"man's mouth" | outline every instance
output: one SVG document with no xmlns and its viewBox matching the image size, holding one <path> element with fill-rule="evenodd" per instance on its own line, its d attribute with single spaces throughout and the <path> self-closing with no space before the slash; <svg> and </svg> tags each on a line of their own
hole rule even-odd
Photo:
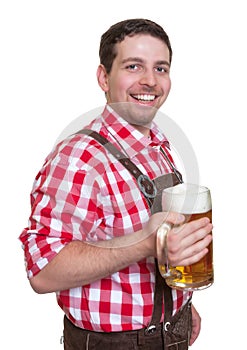
<svg viewBox="0 0 247 350">
<path fill-rule="evenodd" d="M 135 94 L 137 95 L 132 95 L 133 98 L 139 101 L 144 102 L 148 102 L 153 101 L 156 97 L 155 95 L 145 94 Z"/>
</svg>

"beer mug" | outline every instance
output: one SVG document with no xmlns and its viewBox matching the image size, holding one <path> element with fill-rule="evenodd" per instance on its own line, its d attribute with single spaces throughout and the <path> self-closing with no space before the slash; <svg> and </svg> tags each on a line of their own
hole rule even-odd
<svg viewBox="0 0 247 350">
<path fill-rule="evenodd" d="M 178 266 L 174 267 L 169 265 L 166 250 L 166 235 L 172 227 L 167 223 L 163 223 L 158 230 L 157 235 L 157 250 L 159 270 L 163 278 L 165 278 L 167 283 L 171 288 L 175 288 L 183 290 L 192 290 L 190 291 L 200 290 L 211 286 L 214 280 L 213 269 L 213 246 L 212 241 L 208 247 L 209 251 L 201 260 L 196 263 L 186 266 Z M 206 187 L 198 185 L 182 183 L 173 187 L 170 187 L 164 190 L 162 194 L 162 210 L 166 212 L 172 211 L 180 213 L 184 215 L 186 219 L 185 222 L 187 222 L 204 217 L 208 217 L 212 223 L 212 207 L 210 190 Z"/>
</svg>

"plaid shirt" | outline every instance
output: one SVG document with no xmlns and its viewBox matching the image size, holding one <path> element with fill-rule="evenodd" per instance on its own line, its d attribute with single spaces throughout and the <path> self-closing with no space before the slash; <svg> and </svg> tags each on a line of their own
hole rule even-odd
<svg viewBox="0 0 247 350">
<path fill-rule="evenodd" d="M 31 195 L 31 204 L 32 210 L 28 227 L 24 229 L 20 237 L 25 253 L 28 277 L 34 276 L 59 253 L 64 246 L 73 240 L 92 242 L 109 239 L 119 236 L 130 234 L 141 229 L 150 217 L 150 210 L 147 202 L 129 171 L 102 146 L 89 136 L 76 134 L 67 138 L 56 146 L 47 158 L 42 168 L 36 177 Z M 155 269 L 154 258 L 149 257 L 126 268 L 108 277 L 90 284 L 57 293 L 57 302 L 72 322 L 79 327 L 90 330 L 107 332 L 139 329 L 148 325 L 152 315 L 155 278 Z M 100 132 L 104 136 L 117 147 L 124 151 L 132 161 L 138 166 L 142 173 L 147 175 L 152 179 L 171 171 L 159 149 L 161 144 L 169 156 L 168 141 L 153 122 L 150 140 L 118 116 L 108 105 L 101 115 L 92 122 L 87 128 Z M 173 290 L 173 313 L 177 312 L 180 307 L 188 300 L 190 293 Z"/>
</svg>

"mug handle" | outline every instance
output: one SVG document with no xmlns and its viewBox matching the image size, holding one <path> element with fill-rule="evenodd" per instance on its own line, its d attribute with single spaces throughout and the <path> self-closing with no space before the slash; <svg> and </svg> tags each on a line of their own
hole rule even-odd
<svg viewBox="0 0 247 350">
<path fill-rule="evenodd" d="M 182 275 L 180 271 L 174 268 L 171 269 L 168 261 L 167 246 L 167 235 L 171 229 L 172 228 L 171 224 L 165 222 L 161 224 L 161 225 L 157 231 L 156 246 L 157 244 L 157 257 L 159 269 L 160 273 L 163 278 L 175 278 L 180 279 Z"/>
</svg>

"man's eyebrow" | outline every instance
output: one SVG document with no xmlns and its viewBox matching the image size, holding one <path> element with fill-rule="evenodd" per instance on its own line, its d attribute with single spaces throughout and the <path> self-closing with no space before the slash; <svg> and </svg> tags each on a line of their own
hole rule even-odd
<svg viewBox="0 0 247 350">
<path fill-rule="evenodd" d="M 145 62 L 142 58 L 138 57 L 129 57 L 127 58 L 122 60 L 123 65 L 124 64 L 130 62 L 134 62 L 132 61 L 137 62 L 143 63 L 144 62 Z"/>
<path fill-rule="evenodd" d="M 145 60 L 141 59 L 143 58 L 137 57 L 129 57 L 127 58 L 122 60 L 122 64 L 124 64 L 130 62 L 134 62 L 145 63 Z M 170 67 L 170 63 L 168 61 L 164 60 L 159 60 L 155 62 L 155 64 L 160 65 L 165 65 L 169 67 Z"/>
<path fill-rule="evenodd" d="M 160 60 L 156 62 L 154 62 L 158 65 L 165 65 L 169 67 L 170 67 L 170 63 L 168 61 L 164 60 Z"/>
</svg>

